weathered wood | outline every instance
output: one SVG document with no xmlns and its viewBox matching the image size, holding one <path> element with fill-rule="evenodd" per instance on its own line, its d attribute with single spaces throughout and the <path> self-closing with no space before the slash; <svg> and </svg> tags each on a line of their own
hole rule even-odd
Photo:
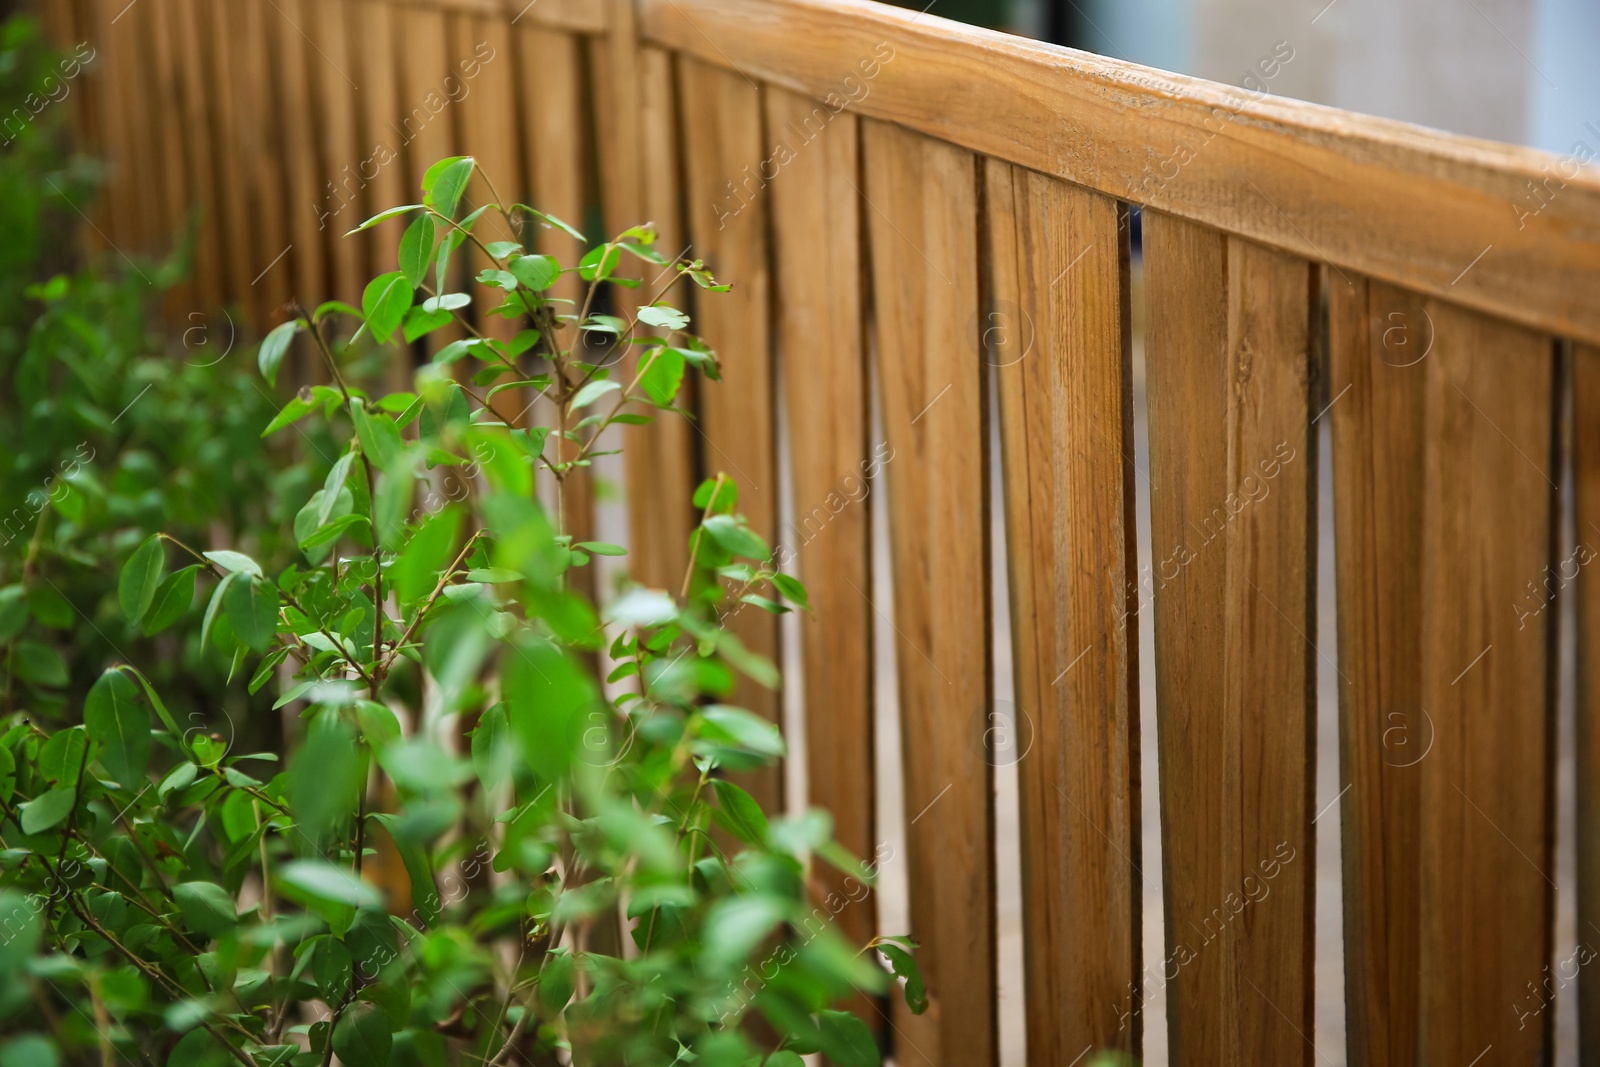
<svg viewBox="0 0 1600 1067">
<path fill-rule="evenodd" d="M 869 389 L 863 330 L 864 265 L 860 237 L 857 121 L 849 115 L 824 128 L 807 128 L 813 102 L 778 89 L 765 94 L 768 140 L 793 148 L 794 159 L 770 188 L 779 358 L 788 417 L 794 508 L 789 528 L 777 532 L 775 550 L 781 563 L 796 561 L 812 607 L 801 619 L 802 680 L 806 706 L 807 802 L 832 812 L 836 838 L 856 856 L 872 857 L 880 840 L 875 829 L 872 640 L 874 625 L 871 605 L 862 594 L 872 589 L 869 491 L 890 453 L 870 454 Z M 819 901 L 826 903 L 842 935 L 862 947 L 878 933 L 876 900 L 858 880 L 823 866 L 817 872 Z M 868 1025 L 881 1025 L 875 1013 L 865 1012 Z"/>
<path fill-rule="evenodd" d="M 992 159 L 985 165 L 990 281 L 982 358 L 997 370 L 1016 684 L 1016 705 L 994 724 L 1007 743 L 995 759 L 1018 764 L 1021 793 L 1023 908 L 1027 1049 L 1035 1062 L 1068 1064 L 1088 1047 L 1138 1053 L 1141 972 L 1137 624 L 1128 218 L 1126 208 L 1110 198 Z"/>
<path fill-rule="evenodd" d="M 630 525 L 630 573 L 641 582 L 660 588 L 677 588 L 687 567 L 689 536 L 698 518 L 691 501 L 696 478 L 698 432 L 693 425 L 697 375 L 689 374 L 671 412 L 655 411 L 652 425 L 625 427 L 623 438 Z M 665 258 L 690 253 L 684 234 L 684 207 L 681 195 L 677 96 L 672 57 L 662 49 L 639 49 L 639 100 L 641 149 L 634 163 L 639 169 L 640 200 L 633 218 L 623 215 L 621 206 L 606 209 L 608 229 L 615 232 L 644 220 L 652 221 L 658 231 L 658 249 Z M 679 283 L 666 298 L 686 308 L 692 307 L 696 296 L 687 283 Z"/>
<path fill-rule="evenodd" d="M 285 161 L 290 249 L 285 261 L 291 264 L 290 296 L 310 308 L 327 298 L 329 287 L 325 256 L 329 230 L 322 228 L 318 213 L 325 191 L 312 138 L 303 126 L 296 126 L 287 116 L 303 115 L 311 105 L 307 51 L 299 27 L 305 20 L 305 0 L 273 0 L 273 10 L 266 13 L 269 33 L 275 36 L 275 93 L 284 117 L 282 150 Z M 325 374 L 318 364 L 312 374 Z"/>
<path fill-rule="evenodd" d="M 1417 1036 L 1420 880 L 1421 765 L 1433 745 L 1433 720 L 1423 706 L 1421 689 L 1423 481 L 1426 363 L 1436 339 L 1425 301 L 1414 294 L 1357 276 L 1347 281 L 1333 276 L 1329 285 L 1330 382 L 1325 403 L 1332 426 L 1338 626 L 1343 854 L 1346 999 L 1350 1061 L 1370 1067 L 1401 1067 L 1415 1062 Z"/>
<path fill-rule="evenodd" d="M 725 472 L 738 483 L 741 510 L 757 532 L 771 541 L 778 528 L 778 486 L 772 370 L 769 348 L 770 286 L 765 192 L 752 183 L 746 187 L 746 199 L 731 208 L 725 183 L 748 167 L 751 174 L 764 155 L 760 90 L 737 75 L 693 60 L 681 66 L 690 230 L 695 256 L 703 258 L 719 280 L 734 285 L 733 292 L 697 300 L 699 332 L 719 355 L 723 381 L 705 389 L 701 401 L 707 470 Z M 777 662 L 778 620 L 758 608 L 746 605 L 731 615 L 730 627 L 748 649 Z M 779 694 L 741 678 L 733 701 L 774 722 L 781 721 Z M 751 792 L 769 810 L 782 810 L 782 765 L 754 772 L 745 779 Z"/>
<path fill-rule="evenodd" d="M 1600 557 L 1600 349 L 1579 345 L 1573 351 L 1573 444 L 1577 545 L 1573 559 L 1580 568 L 1576 579 L 1577 617 L 1576 809 L 1578 942 L 1591 950 L 1584 955 L 1592 963 L 1600 944 L 1600 850 L 1600 676 L 1600 571 L 1591 565 Z M 1600 1066 L 1600 982 L 1586 967 L 1578 979 L 1579 1067 Z"/>
<path fill-rule="evenodd" d="M 900 686 L 911 918 L 931 1001 L 927 1031 L 934 1048 L 918 1040 L 914 1052 L 931 1063 L 986 1067 L 997 1062 L 996 976 L 991 768 L 987 758 L 990 663 L 985 376 L 977 351 L 978 317 L 976 162 L 968 152 L 892 126 L 868 121 L 863 128 L 866 203 L 885 438 L 896 458 L 886 468 L 894 583 L 895 646 Z"/>
<path fill-rule="evenodd" d="M 642 27 L 649 38 L 699 59 L 915 129 L 1112 195 L 1526 323 L 1600 343 L 1600 175 L 1546 153 L 1484 142 L 1272 95 L 1264 85 L 1252 92 L 950 22 L 926 13 L 856 0 L 641 0 Z M 1264 53 L 1263 63 L 1277 70 L 1293 53 Z"/>
<path fill-rule="evenodd" d="M 328 254 L 330 291 L 312 296 L 312 300 L 339 299 L 359 306 L 365 282 L 361 247 L 357 240 L 341 236 L 360 220 L 340 229 L 330 217 L 341 203 L 352 203 L 352 215 L 360 215 L 364 210 L 359 168 L 363 153 L 357 127 L 356 49 L 365 36 L 351 40 L 349 0 L 318 0 L 313 10 L 301 9 L 308 16 L 307 39 L 301 42 L 317 103 L 318 120 L 315 125 L 321 139 L 316 206 L 307 206 L 317 217 L 319 231 Z"/>
<path fill-rule="evenodd" d="M 1421 823 L 1420 1060 L 1425 1063 L 1469 1063 L 1492 1045 L 1498 1063 L 1549 1063 L 1554 1006 L 1543 987 L 1551 957 L 1554 883 L 1552 804 L 1553 680 L 1550 650 L 1557 612 L 1530 594 L 1550 574 L 1553 500 L 1559 478 L 1551 460 L 1555 399 L 1554 352 L 1548 337 L 1434 301 L 1427 307 L 1438 336 L 1428 360 L 1422 584 L 1422 704 L 1434 722 L 1434 747 L 1422 763 Z"/>
<path fill-rule="evenodd" d="M 578 33 L 605 33 L 610 23 L 610 11 L 598 0 L 391 0 L 394 4 L 464 12 L 509 18 L 514 26 L 537 25 Z"/>
<path fill-rule="evenodd" d="M 344 234 L 366 219 L 360 211 L 378 211 L 412 201 L 396 125 L 400 111 L 400 82 L 397 64 L 400 44 L 396 38 L 397 19 L 392 5 L 384 0 L 361 0 L 359 9 L 364 44 L 358 51 L 363 154 L 358 168 L 367 207 L 348 206 L 340 210 L 331 224 L 338 234 Z M 380 224 L 362 236 L 349 238 L 363 247 L 369 278 L 397 268 L 400 242 L 409 220 L 399 219 Z M 409 373 L 395 378 L 395 388 L 409 388 Z M 397 371 L 407 370 L 402 359 L 396 358 L 391 366 Z"/>
<path fill-rule="evenodd" d="M 1169 216 L 1146 213 L 1144 234 L 1150 326 L 1148 353 L 1156 669 L 1166 899 L 1167 995 L 1173 1064 L 1312 1064 L 1314 854 L 1311 825 L 1314 769 L 1315 436 L 1311 433 L 1310 268 L 1305 261 Z"/>
</svg>

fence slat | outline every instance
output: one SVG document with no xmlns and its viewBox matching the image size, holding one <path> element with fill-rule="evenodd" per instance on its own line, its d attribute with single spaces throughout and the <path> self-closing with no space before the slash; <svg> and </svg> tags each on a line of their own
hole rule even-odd
<svg viewBox="0 0 1600 1067">
<path fill-rule="evenodd" d="M 1432 746 L 1432 723 L 1421 703 L 1421 603 L 1423 467 L 1426 360 L 1433 338 L 1423 298 L 1380 282 L 1335 276 L 1329 280 L 1330 378 L 1338 619 L 1343 850 L 1345 971 L 1350 1059 L 1370 1067 L 1413 1064 L 1417 1042 L 1421 761 Z"/>
<path fill-rule="evenodd" d="M 676 404 L 677 414 L 656 412 L 656 421 L 648 426 L 631 426 L 624 429 L 624 458 L 629 486 L 630 538 L 630 568 L 635 578 L 655 587 L 676 588 L 687 566 L 688 538 L 697 518 L 691 502 L 696 475 L 696 431 L 691 422 L 697 377 L 688 374 Z M 658 247 L 664 257 L 687 253 L 680 186 L 675 82 L 671 54 L 657 48 L 640 49 L 641 182 L 643 186 L 643 215 L 654 222 L 659 232 Z M 695 300 L 687 286 L 673 291 L 679 301 Z"/>
<path fill-rule="evenodd" d="M 1068 1064 L 1088 1047 L 1137 1052 L 1141 942 L 1137 682 L 1134 524 L 1131 352 L 1127 294 L 1129 255 L 1127 211 L 1113 199 L 990 158 L 985 165 L 992 296 L 985 322 L 985 360 L 997 369 L 1005 482 L 1017 705 L 1009 716 L 1009 749 L 995 753 L 998 761 L 1020 761 L 1024 942 L 1029 1055 L 1038 1062 Z"/>
<path fill-rule="evenodd" d="M 702 405 L 707 469 L 725 472 L 739 483 L 740 507 L 754 529 L 770 541 L 777 531 L 778 477 L 770 342 L 770 273 L 766 227 L 767 195 L 753 180 L 742 187 L 746 200 L 730 199 L 727 183 L 744 181 L 765 157 L 760 91 L 736 73 L 687 60 L 681 68 L 690 229 L 695 255 L 703 258 L 719 280 L 733 283 L 734 292 L 697 301 L 699 330 L 721 359 L 723 381 L 705 390 Z M 778 620 L 749 605 L 731 616 L 731 629 L 750 650 L 777 662 Z M 741 677 L 733 701 L 774 722 L 781 721 L 779 695 Z M 769 810 L 781 810 L 784 799 L 781 765 L 744 776 L 748 789 Z"/>
<path fill-rule="evenodd" d="M 932 1004 L 925 1029 L 933 1043 L 897 1049 L 904 1063 L 987 1067 L 997 1062 L 991 769 L 985 757 L 990 675 L 983 366 L 977 355 L 978 315 L 976 165 L 969 153 L 886 124 L 865 122 L 863 139 L 876 328 L 885 436 L 897 459 L 887 467 L 901 709 L 912 932 L 922 943 L 921 958 Z"/>
<path fill-rule="evenodd" d="M 1422 763 L 1421 1062 L 1468 1063 L 1492 1045 L 1497 1063 L 1544 1063 L 1554 1011 L 1540 990 L 1550 960 L 1553 883 L 1550 767 L 1553 691 L 1548 650 L 1556 615 L 1527 592 L 1545 580 L 1551 560 L 1551 515 L 1558 478 L 1551 461 L 1554 401 L 1554 355 L 1549 338 L 1454 306 L 1433 302 L 1427 307 L 1438 337 L 1428 360 L 1422 597 L 1422 705 L 1434 719 L 1434 749 Z"/>
<path fill-rule="evenodd" d="M 279 115 L 271 91 L 271 64 L 265 20 L 279 17 L 260 0 L 244 0 L 228 4 L 228 32 L 236 37 L 236 96 L 233 109 L 239 127 L 230 131 L 232 150 L 236 155 L 232 165 L 233 179 L 243 187 L 246 217 L 254 224 L 245 230 L 254 234 L 247 260 L 246 288 L 239 295 L 260 330 L 270 327 L 289 294 L 288 269 L 275 259 L 291 243 L 286 201 L 286 184 L 280 132 L 283 116 Z"/>
<path fill-rule="evenodd" d="M 1600 348 L 1578 345 L 1573 352 L 1573 455 L 1578 556 L 1577 613 L 1576 815 L 1578 943 L 1589 947 L 1591 960 L 1600 943 L 1600 849 L 1600 677 L 1600 573 L 1591 565 L 1600 553 Z M 1578 1021 L 1580 1067 L 1600 1067 L 1600 979 L 1587 966 L 1579 976 Z"/>
<path fill-rule="evenodd" d="M 412 202 L 397 126 L 401 110 L 397 66 L 396 16 L 391 4 L 383 0 L 361 0 L 359 11 L 362 33 L 358 52 L 360 94 L 362 139 L 361 174 L 365 188 L 365 207 L 355 204 L 341 210 L 333 224 L 339 234 L 347 232 L 369 217 L 364 213 Z M 351 240 L 361 243 L 369 278 L 397 268 L 400 243 L 409 220 L 401 219 L 384 223 Z M 398 389 L 411 388 L 410 369 L 403 358 L 397 357 L 390 362 L 391 384 Z"/>
<path fill-rule="evenodd" d="M 318 107 L 316 127 L 321 137 L 316 207 L 319 231 L 328 250 L 331 291 L 315 300 L 336 298 L 359 306 L 365 281 L 360 243 L 341 235 L 356 224 L 340 228 L 321 214 L 334 211 L 343 200 L 353 202 L 356 213 L 363 210 L 358 166 L 362 155 L 357 129 L 357 99 L 355 50 L 347 20 L 352 16 L 347 0 L 318 0 L 313 8 L 302 7 L 308 37 L 301 42 Z"/>
<path fill-rule="evenodd" d="M 809 803 L 833 813 L 836 838 L 859 858 L 870 859 L 876 850 L 872 676 L 872 608 L 862 594 L 871 592 L 868 481 L 886 463 L 886 455 L 869 456 L 868 379 L 862 332 L 863 267 L 858 196 L 858 130 L 853 115 L 832 116 L 821 105 L 779 89 L 766 93 L 768 138 L 791 147 L 795 156 L 771 187 L 778 339 L 788 420 L 794 506 L 791 525 L 777 536 L 780 562 L 797 558 L 799 577 L 807 584 L 812 610 L 800 620 Z M 861 883 L 831 868 L 818 869 L 819 895 L 847 939 L 862 947 L 878 932 L 875 900 Z M 868 1025 L 881 1026 L 880 1019 L 861 1003 Z"/>
<path fill-rule="evenodd" d="M 1303 261 L 1169 216 L 1146 214 L 1144 235 L 1151 326 L 1148 351 L 1156 667 L 1166 889 L 1167 987 L 1173 1064 L 1311 1064 L 1314 852 L 1310 825 L 1314 767 L 1314 529 L 1315 439 L 1309 432 L 1309 265 Z"/>
<path fill-rule="evenodd" d="M 306 13 L 303 0 L 274 0 L 266 17 L 270 34 L 274 35 L 277 77 L 275 88 L 281 109 L 283 136 L 282 146 L 286 163 L 289 231 L 292 249 L 285 261 L 292 262 L 290 276 L 290 296 L 310 309 L 331 296 L 324 257 L 325 231 L 319 228 L 318 216 L 325 192 L 313 141 L 307 129 L 296 126 L 292 117 L 307 114 L 313 103 L 308 91 L 309 70 L 305 42 L 299 29 Z M 312 381 L 321 381 L 327 370 L 303 346 L 301 351 Z"/>
</svg>

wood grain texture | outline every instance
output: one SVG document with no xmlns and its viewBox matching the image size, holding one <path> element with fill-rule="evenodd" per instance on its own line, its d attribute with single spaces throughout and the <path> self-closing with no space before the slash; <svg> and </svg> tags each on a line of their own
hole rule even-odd
<svg viewBox="0 0 1600 1067">
<path fill-rule="evenodd" d="M 695 415 L 696 375 L 688 374 L 671 413 L 655 410 L 653 425 L 625 427 L 623 436 L 630 532 L 630 572 L 637 580 L 658 588 L 677 588 L 687 567 L 689 537 L 699 517 L 691 502 L 697 471 L 697 432 L 691 421 Z M 671 55 L 658 48 L 642 48 L 639 52 L 639 116 L 641 143 L 636 163 L 640 199 L 633 220 L 622 214 L 622 202 L 609 199 L 606 213 L 608 229 L 617 232 L 643 218 L 654 223 L 658 233 L 658 248 L 667 258 L 688 252 L 680 177 L 681 168 L 676 84 Z M 679 283 L 666 299 L 691 308 L 696 296 L 687 283 Z"/>
<path fill-rule="evenodd" d="M 697 299 L 697 329 L 721 360 L 722 381 L 707 386 L 701 399 L 706 471 L 725 472 L 738 483 L 740 507 L 753 529 L 771 542 L 778 528 L 776 426 L 770 346 L 770 270 L 767 231 L 768 194 L 754 181 L 744 186 L 744 199 L 729 200 L 728 183 L 753 173 L 765 156 L 760 91 L 735 73 L 688 60 L 681 67 L 688 211 L 694 256 L 703 258 L 720 282 L 733 284 L 733 292 Z M 778 662 L 777 618 L 747 604 L 730 616 L 730 627 L 747 648 Z M 741 677 L 733 701 L 776 723 L 782 718 L 778 694 Z M 746 785 L 768 811 L 783 807 L 782 765 L 752 773 Z"/>
<path fill-rule="evenodd" d="M 1306 262 L 1169 216 L 1146 213 L 1144 234 L 1150 328 L 1148 358 L 1157 707 L 1161 768 L 1169 1020 L 1173 1064 L 1312 1064 L 1314 846 L 1310 824 L 1314 777 L 1315 437 L 1310 433 L 1309 266 Z"/>
<path fill-rule="evenodd" d="M 847 115 L 824 127 L 806 127 L 814 102 L 776 89 L 766 93 L 768 139 L 792 149 L 795 158 L 770 186 L 774 251 L 777 337 L 788 421 L 794 507 L 790 525 L 776 535 L 778 561 L 795 560 L 813 609 L 799 620 L 806 722 L 807 802 L 833 814 L 835 837 L 854 854 L 865 859 L 876 852 L 872 675 L 873 612 L 863 593 L 872 589 L 869 492 L 889 453 L 870 453 L 869 390 L 863 331 L 864 266 L 860 237 L 859 162 L 857 120 Z M 817 892 L 847 940 L 862 947 L 878 932 L 876 902 L 863 884 L 828 867 L 819 867 Z"/>
<path fill-rule="evenodd" d="M 509 18 L 514 25 L 538 25 L 579 33 L 605 33 L 610 24 L 611 12 L 602 0 L 482 0 L 391 0 L 398 6 L 415 6 Z"/>
<path fill-rule="evenodd" d="M 181 0 L 172 11 L 174 17 L 170 25 L 176 27 L 178 67 L 183 86 L 183 141 L 192 209 L 197 215 L 198 224 L 193 263 L 195 298 L 203 313 L 219 307 L 227 295 L 224 273 L 227 247 L 226 214 L 216 147 L 214 50 L 209 47 L 212 14 L 203 0 Z M 145 202 L 142 190 L 137 203 Z"/>
<path fill-rule="evenodd" d="M 172 20 L 176 17 L 174 0 L 156 0 L 146 13 L 151 42 L 149 52 L 150 95 L 148 101 L 154 112 L 150 150 L 162 158 L 162 187 L 145 205 L 169 243 L 178 240 L 189 220 L 192 203 L 184 143 L 183 76 L 179 68 L 183 61 Z M 182 321 L 194 302 L 192 281 L 187 279 L 176 284 L 165 301 L 166 312 L 176 321 Z"/>
<path fill-rule="evenodd" d="M 237 125 L 229 131 L 230 150 L 234 155 L 229 167 L 244 189 L 244 231 L 251 234 L 243 289 L 234 294 L 248 310 L 257 332 L 263 332 L 284 316 L 281 307 L 289 299 L 288 269 L 275 258 L 291 243 L 282 148 L 283 118 L 273 103 L 271 88 L 271 56 L 267 34 L 267 20 L 279 17 L 261 0 L 242 0 L 226 5 L 228 31 L 236 41 L 234 113 Z"/>
<path fill-rule="evenodd" d="M 300 45 L 307 50 L 305 60 L 312 79 L 318 114 L 315 126 L 320 138 L 318 195 L 314 208 L 329 264 L 329 292 L 312 295 L 311 300 L 337 299 L 359 306 L 365 283 L 361 246 L 355 238 L 345 239 L 342 235 L 361 220 L 341 228 L 330 217 L 343 202 L 353 204 L 352 214 L 365 219 L 359 167 L 364 154 L 358 133 L 356 49 L 365 37 L 351 27 L 350 0 L 318 0 L 304 27 L 309 38 Z"/>
<path fill-rule="evenodd" d="M 861 113 L 897 122 L 963 146 L 1315 259 L 1484 309 L 1510 319 L 1600 342 L 1600 176 L 1545 153 L 1480 141 L 1165 72 L 946 21 L 930 14 L 858 0 L 641 0 L 642 25 L 648 38 L 712 63 L 732 65 L 746 76 L 849 105 Z M 1538 213 L 1527 183 L 1544 188 L 1551 174 L 1566 184 Z M 1287 56 L 1266 51 L 1262 59 L 1280 69 Z"/>
<path fill-rule="evenodd" d="M 1577 609 L 1576 823 L 1577 851 L 1577 898 L 1579 943 L 1600 948 L 1600 935 L 1594 932 L 1600 925 L 1600 584 L 1600 570 L 1593 566 L 1600 554 L 1600 348 L 1579 345 L 1573 351 L 1573 446 L 1577 543 L 1575 558 L 1580 567 L 1576 583 Z M 1579 1067 L 1600 1066 L 1600 980 L 1582 972 L 1579 977 L 1578 1003 Z"/>
<path fill-rule="evenodd" d="M 313 139 L 303 126 L 296 126 L 286 118 L 282 148 L 287 179 L 290 251 L 284 262 L 292 264 L 290 296 L 308 307 L 315 307 L 330 290 L 325 255 L 329 231 L 322 227 L 319 216 L 326 188 Z M 311 104 L 307 50 L 299 27 L 305 22 L 306 0 L 273 0 L 274 10 L 267 13 L 268 32 L 273 35 L 276 97 L 285 116 L 304 115 Z M 312 361 L 312 374 L 326 374 L 325 370 Z"/>
<path fill-rule="evenodd" d="M 360 167 L 366 206 L 360 210 L 373 212 L 413 201 L 408 195 L 410 187 L 395 126 L 400 110 L 400 80 L 397 61 L 400 46 L 396 36 L 397 19 L 392 5 L 384 0 L 360 0 L 358 11 L 362 26 L 363 45 L 358 51 L 359 73 L 351 75 L 358 79 L 363 152 Z M 393 220 L 376 226 L 364 235 L 350 239 L 362 246 L 369 278 L 396 268 L 406 220 Z M 338 233 L 348 232 L 370 215 L 358 218 L 355 207 L 339 211 Z M 396 358 L 392 369 L 405 372 L 392 379 L 396 389 L 410 389 L 410 373 L 405 360 Z"/>
<path fill-rule="evenodd" d="M 1492 1044 L 1497 1063 L 1549 1063 L 1554 1012 L 1539 991 L 1551 959 L 1554 882 L 1552 804 L 1553 685 L 1549 652 L 1557 614 L 1529 597 L 1551 567 L 1553 494 L 1560 479 L 1551 460 L 1555 401 L 1554 352 L 1548 337 L 1433 301 L 1428 308 L 1438 337 L 1428 360 L 1422 592 L 1422 704 L 1434 722 L 1434 749 L 1422 763 L 1421 829 L 1420 1062 L 1469 1062 Z"/>
<path fill-rule="evenodd" d="M 1426 301 L 1413 293 L 1358 277 L 1329 279 L 1330 380 L 1327 410 L 1332 426 L 1338 626 L 1343 853 L 1346 1000 L 1350 1062 L 1375 1067 L 1414 1064 L 1418 1030 L 1418 964 L 1421 899 L 1420 873 L 1421 763 L 1433 745 L 1433 721 L 1421 701 L 1424 422 L 1428 355 L 1436 340 Z"/>
<path fill-rule="evenodd" d="M 883 123 L 863 123 L 866 207 L 885 440 L 896 456 L 886 467 L 901 715 L 911 923 L 931 1000 L 927 1025 L 930 1042 L 901 1050 L 903 1062 L 984 1066 L 997 1063 L 992 794 L 987 738 L 991 674 L 984 376 L 978 353 L 977 174 L 974 158 L 965 151 Z"/>
<path fill-rule="evenodd" d="M 1029 1054 L 1035 1062 L 1065 1065 L 1089 1046 L 1138 1054 L 1141 971 L 1137 627 L 1133 439 L 1127 210 L 1110 198 L 990 158 L 985 182 L 991 278 L 983 359 L 996 369 L 1003 455 L 1016 687 L 1011 746 L 996 758 L 1018 762 L 1021 795 L 1024 947 Z"/>
</svg>

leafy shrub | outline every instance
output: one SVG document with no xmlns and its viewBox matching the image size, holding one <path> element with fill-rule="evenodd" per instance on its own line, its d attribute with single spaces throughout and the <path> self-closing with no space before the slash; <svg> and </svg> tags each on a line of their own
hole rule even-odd
<svg viewBox="0 0 1600 1067">
<path fill-rule="evenodd" d="M 874 867 L 836 844 L 825 811 L 771 817 L 737 779 L 785 754 L 777 728 L 727 701 L 738 675 L 775 687 L 775 666 L 741 646 L 726 624 L 734 611 L 806 608 L 805 588 L 772 565 L 770 548 L 738 511 L 738 485 L 723 473 L 699 486 L 688 573 L 672 592 L 624 582 L 598 611 L 580 590 L 596 556 L 623 555 L 621 546 L 573 539 L 561 502 L 602 452 L 610 429 L 670 406 L 688 373 L 716 380 L 718 361 L 665 296 L 675 284 L 722 292 L 702 263 L 663 260 L 648 226 L 631 229 L 566 265 L 530 247 L 541 227 L 571 228 L 524 205 L 503 204 L 469 157 L 430 168 L 421 202 L 376 217 L 409 217 L 398 269 L 371 281 L 361 304 L 300 309 L 261 344 L 257 364 L 274 386 L 295 346 L 317 356 L 327 383 L 303 386 L 266 426 L 255 485 L 276 484 L 293 509 L 263 520 L 242 512 L 199 536 L 181 507 L 154 490 L 144 510 L 107 510 L 104 537 L 84 549 L 92 559 L 121 547 L 115 592 L 103 601 L 121 634 L 174 634 L 209 666 L 214 701 L 241 685 L 295 714 L 293 759 L 241 749 L 175 714 L 154 671 L 106 652 L 83 701 L 66 700 L 60 729 L 14 712 L 0 744 L 0 1019 L 15 1036 L 0 1051 L 5 1062 L 50 1065 L 58 1056 L 249 1067 L 464 1063 L 794 1064 L 813 1051 L 846 1066 L 879 1062 L 869 1028 L 836 1004 L 891 984 L 869 949 L 881 948 L 915 1011 L 926 1006 L 909 941 L 849 945 L 811 902 L 811 867 L 825 862 L 852 874 L 864 895 Z M 407 392 L 362 387 L 373 352 L 426 343 L 435 352 Z M 626 259 L 665 280 L 628 318 L 598 310 L 606 286 L 639 287 L 620 271 Z M 451 291 L 468 243 L 487 267 L 476 280 L 500 302 L 474 323 L 469 294 Z M 17 710 L 69 687 L 32 679 Z M 519 239 L 487 242 L 475 230 L 487 214 Z M 481 177 L 487 206 L 461 216 L 468 184 Z M 433 488 L 450 477 L 468 489 L 443 501 Z M 522 409 L 550 416 L 533 427 L 505 415 Z M 582 301 L 552 295 L 575 278 Z M 76 521 L 56 503 L 63 538 Z"/>
</svg>

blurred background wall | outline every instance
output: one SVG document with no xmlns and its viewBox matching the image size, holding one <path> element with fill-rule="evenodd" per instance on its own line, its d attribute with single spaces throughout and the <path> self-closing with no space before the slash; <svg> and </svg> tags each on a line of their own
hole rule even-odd
<svg viewBox="0 0 1600 1067">
<path fill-rule="evenodd" d="M 1156 67 L 1236 84 L 1282 41 L 1293 49 L 1293 57 L 1267 85 L 1275 93 L 1476 136 L 1539 147 L 1565 156 L 1580 142 L 1600 156 L 1600 0 L 933 0 L 931 13 L 1021 33 Z M 903 0 L 903 6 L 921 8 L 926 0 Z"/>
</svg>

